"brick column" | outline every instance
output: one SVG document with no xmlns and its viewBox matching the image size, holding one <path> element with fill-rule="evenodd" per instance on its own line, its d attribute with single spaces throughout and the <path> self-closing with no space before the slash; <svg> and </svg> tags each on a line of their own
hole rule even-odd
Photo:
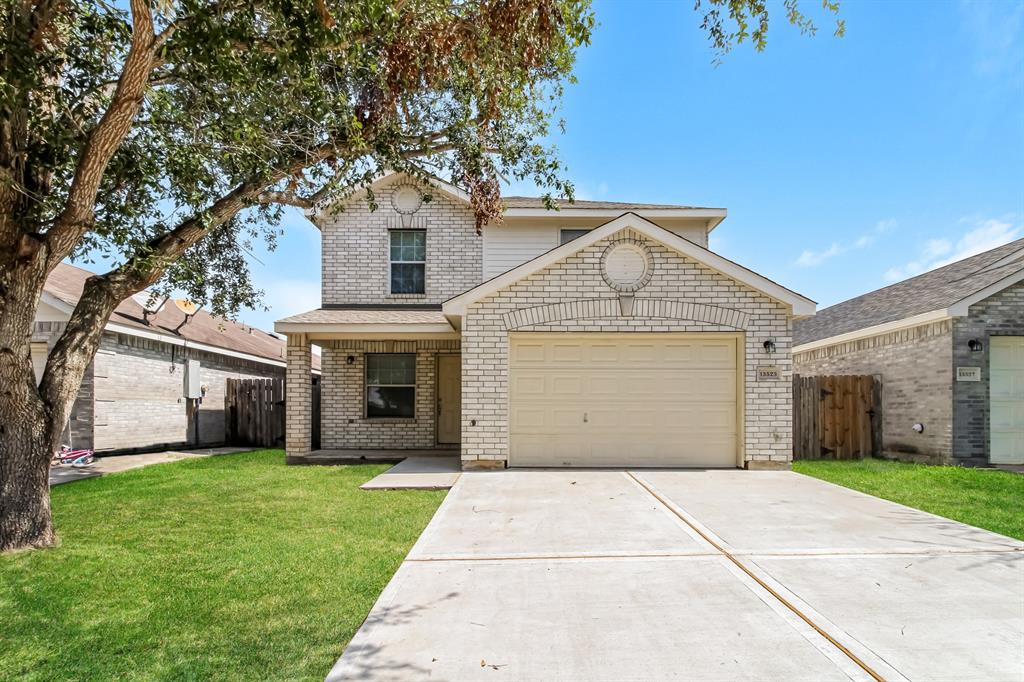
<svg viewBox="0 0 1024 682">
<path fill-rule="evenodd" d="M 286 458 L 301 457 L 309 454 L 311 450 L 312 398 L 311 375 L 311 346 L 306 334 L 289 334 L 287 338 L 286 403 Z"/>
</svg>

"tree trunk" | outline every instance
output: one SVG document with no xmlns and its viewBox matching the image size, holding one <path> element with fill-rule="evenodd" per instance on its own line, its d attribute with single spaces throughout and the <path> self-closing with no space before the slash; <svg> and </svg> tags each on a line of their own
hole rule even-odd
<svg viewBox="0 0 1024 682">
<path fill-rule="evenodd" d="M 0 552 L 15 549 L 51 546 L 57 541 L 52 522 L 48 480 L 52 450 L 49 445 L 47 419 L 40 409 L 32 409 L 41 405 L 29 406 L 13 423 L 5 419 L 0 428 Z"/>
<path fill-rule="evenodd" d="M 35 312 L 46 275 L 46 252 L 32 236 L 22 239 L 24 246 L 0 261 L 0 551 L 25 547 L 39 547 L 53 544 L 55 540 L 50 514 L 48 482 L 49 463 L 53 453 L 52 420 L 65 413 L 67 408 L 53 412 L 43 402 L 38 391 L 31 356 L 31 336 Z"/>
</svg>

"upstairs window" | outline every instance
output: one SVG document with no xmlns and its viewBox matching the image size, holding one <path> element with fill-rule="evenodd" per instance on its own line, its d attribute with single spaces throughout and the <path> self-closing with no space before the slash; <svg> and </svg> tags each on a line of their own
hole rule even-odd
<svg viewBox="0 0 1024 682">
<path fill-rule="evenodd" d="M 366 359 L 366 418 L 413 418 L 415 414 L 416 354 L 367 354 Z"/>
<path fill-rule="evenodd" d="M 560 244 L 564 244 L 588 233 L 591 229 L 560 229 Z"/>
<path fill-rule="evenodd" d="M 390 233 L 390 288 L 391 294 L 425 294 L 425 248 L 426 234 L 424 230 L 394 230 Z"/>
</svg>

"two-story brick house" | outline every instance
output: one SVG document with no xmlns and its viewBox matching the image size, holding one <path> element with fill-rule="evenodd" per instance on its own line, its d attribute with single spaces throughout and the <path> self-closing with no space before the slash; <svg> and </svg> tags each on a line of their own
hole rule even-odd
<svg viewBox="0 0 1024 682">
<path fill-rule="evenodd" d="M 727 216 L 724 209 L 582 201 L 551 211 L 539 199 L 508 197 L 503 221 L 477 233 L 466 193 L 440 180 L 421 188 L 406 176 L 390 175 L 373 185 L 374 211 L 365 193 L 309 216 L 322 231 L 322 308 L 279 320 L 275 329 L 288 335 L 287 453 L 291 462 L 303 462 L 310 454 L 311 399 L 307 387 L 312 343 L 322 347 L 321 445 L 325 453 L 353 455 L 353 451 L 452 449 L 460 451 L 464 468 L 559 466 L 784 467 L 791 459 L 792 320 L 815 314 L 814 302 L 708 250 L 708 234 Z"/>
</svg>

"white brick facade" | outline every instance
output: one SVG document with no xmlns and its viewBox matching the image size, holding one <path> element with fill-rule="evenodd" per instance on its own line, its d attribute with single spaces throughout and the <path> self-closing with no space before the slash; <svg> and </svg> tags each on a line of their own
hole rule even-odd
<svg viewBox="0 0 1024 682">
<path fill-rule="evenodd" d="M 462 458 L 468 467 L 488 461 L 508 460 L 508 336 L 510 331 L 624 332 L 745 332 L 745 404 L 743 408 L 743 455 L 746 462 L 789 462 L 792 450 L 791 317 L 786 306 L 632 230 L 623 230 L 470 306 L 463 321 L 462 338 L 463 375 Z M 601 277 L 600 256 L 611 241 L 625 238 L 639 240 L 649 248 L 654 263 L 650 284 L 637 292 L 632 314 L 626 317 L 619 312 L 618 296 Z M 757 381 L 757 367 L 774 364 L 782 372 L 779 380 Z M 776 352 L 768 356 L 762 344 L 769 339 L 775 340 Z"/>
<path fill-rule="evenodd" d="M 457 203 L 435 190 L 431 193 L 432 201 L 424 202 L 416 213 L 404 223 L 400 214 L 391 205 L 391 194 L 403 183 L 395 182 L 376 191 L 373 195 L 378 208 L 374 211 L 366 198 L 351 201 L 343 210 L 321 219 L 322 241 L 322 298 L 324 306 L 346 304 L 396 304 L 439 303 L 478 284 L 482 277 L 482 237 L 476 235 L 473 213 L 468 206 Z M 426 232 L 425 294 L 390 294 L 389 255 L 389 230 L 404 227 L 423 228 Z"/>
<path fill-rule="evenodd" d="M 324 342 L 322 357 L 321 447 L 325 449 L 428 449 L 436 446 L 435 423 L 435 386 L 437 359 L 438 354 L 458 354 L 459 340 L 425 339 L 408 341 L 375 341 L 341 340 Z M 399 419 L 367 419 L 365 413 L 365 358 L 368 353 L 416 353 L 415 417 Z"/>
<path fill-rule="evenodd" d="M 310 343 L 304 334 L 288 335 L 287 344 L 286 406 L 286 451 L 288 456 L 305 456 L 311 451 L 312 407 L 311 367 L 312 355 Z"/>
</svg>

